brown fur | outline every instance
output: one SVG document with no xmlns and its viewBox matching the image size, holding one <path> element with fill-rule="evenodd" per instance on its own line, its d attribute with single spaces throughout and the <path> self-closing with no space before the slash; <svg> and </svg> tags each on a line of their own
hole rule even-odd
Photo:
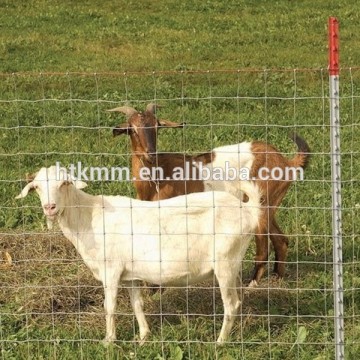
<svg viewBox="0 0 360 360">
<path fill-rule="evenodd" d="M 283 180 L 263 180 L 257 179 L 256 182 L 262 192 L 264 200 L 264 213 L 260 220 L 260 222 L 256 236 L 256 248 L 255 267 L 252 280 L 259 282 L 265 270 L 265 263 L 268 258 L 268 237 L 270 237 L 275 253 L 274 273 L 280 277 L 284 276 L 288 247 L 288 239 L 283 233 L 277 223 L 275 217 L 277 209 L 287 192 L 292 182 Z M 260 168 L 265 167 L 270 170 L 277 166 L 283 170 L 287 167 L 300 167 L 305 168 L 308 162 L 310 149 L 304 140 L 294 134 L 293 139 L 298 146 L 298 152 L 293 159 L 288 159 L 278 152 L 276 148 L 268 144 L 261 142 L 252 142 L 252 151 L 255 156 L 251 171 L 251 177 L 257 177 Z"/>
<path fill-rule="evenodd" d="M 197 169 L 190 166 L 189 181 L 165 180 L 160 180 L 157 178 L 153 178 L 150 180 L 141 180 L 139 177 L 140 168 L 146 167 L 150 169 L 150 170 L 157 167 L 163 169 L 164 173 L 164 179 L 168 178 L 171 179 L 173 175 L 174 168 L 178 167 L 184 169 L 187 161 L 191 166 L 192 162 L 192 157 L 187 155 L 166 153 L 159 154 L 156 154 L 154 163 L 151 163 L 144 158 L 136 155 L 132 155 L 132 173 L 135 178 L 134 183 L 137 193 L 137 199 L 152 201 L 165 199 L 185 194 L 204 191 L 204 185 L 202 181 L 193 179 L 197 179 L 199 176 Z"/>
<path fill-rule="evenodd" d="M 215 160 L 215 154 L 212 152 L 208 152 L 206 153 L 205 153 L 193 156 L 194 160 L 198 163 L 203 163 L 201 164 L 205 165 L 209 163 L 210 163 Z"/>
</svg>

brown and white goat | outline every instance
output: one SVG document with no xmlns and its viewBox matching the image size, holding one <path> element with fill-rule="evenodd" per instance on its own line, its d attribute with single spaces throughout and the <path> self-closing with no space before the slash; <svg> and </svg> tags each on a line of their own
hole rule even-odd
<svg viewBox="0 0 360 360">
<path fill-rule="evenodd" d="M 281 154 L 274 146 L 260 141 L 247 142 L 215 148 L 210 152 L 192 156 L 180 153 L 156 153 L 157 130 L 164 127 L 183 127 L 183 125 L 171 121 L 158 119 L 155 114 L 156 104 L 149 104 L 144 112 L 139 112 L 131 107 L 126 106 L 108 110 L 127 114 L 127 122 L 120 125 L 113 129 L 113 136 L 124 134 L 130 135 L 132 147 L 132 172 L 138 199 L 153 201 L 190 193 L 214 190 L 221 190 L 229 192 L 238 197 L 242 196 L 239 186 L 239 181 L 200 180 L 200 169 L 205 167 L 210 169 L 221 168 L 249 169 L 251 179 L 254 179 L 263 195 L 263 212 L 256 234 L 256 249 L 255 266 L 250 286 L 256 286 L 263 275 L 268 257 L 269 236 L 275 252 L 274 272 L 279 278 L 284 276 L 288 247 L 288 239 L 281 230 L 275 218 L 276 212 L 291 183 L 295 180 L 287 169 L 303 169 L 307 165 L 310 150 L 308 145 L 302 138 L 295 134 L 291 137 L 298 147 L 298 151 L 294 158 L 288 159 Z M 259 176 L 261 169 L 267 169 L 269 173 L 274 169 L 291 175 L 286 179 L 274 180 L 270 179 L 264 180 Z M 184 180 L 173 179 L 174 169 L 179 168 L 190 168 L 190 175 Z M 154 176 L 145 181 L 140 173 L 142 168 L 148 168 L 150 174 L 156 174 L 155 168 L 161 168 L 163 172 L 161 179 Z"/>
</svg>

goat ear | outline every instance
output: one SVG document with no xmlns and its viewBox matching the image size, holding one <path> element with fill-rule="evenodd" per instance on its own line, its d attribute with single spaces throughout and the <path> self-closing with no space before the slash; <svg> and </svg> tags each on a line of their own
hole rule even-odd
<svg viewBox="0 0 360 360">
<path fill-rule="evenodd" d="M 23 198 L 27 196 L 28 192 L 34 189 L 34 184 L 35 183 L 31 182 L 29 183 L 25 186 L 21 192 L 15 199 L 18 199 Z"/>
<path fill-rule="evenodd" d="M 167 120 L 161 119 L 159 119 L 158 122 L 159 127 L 162 128 L 170 127 L 173 128 L 182 128 L 184 127 L 186 123 L 178 123 Z"/>
<path fill-rule="evenodd" d="M 87 183 L 83 181 L 79 180 L 74 180 L 73 183 L 77 190 L 78 189 L 82 189 L 86 187 L 87 187 Z"/>
<path fill-rule="evenodd" d="M 82 189 L 86 187 L 87 187 L 87 183 L 80 180 L 78 180 L 75 178 L 71 178 L 68 180 L 64 180 L 61 184 L 60 186 L 72 184 L 74 185 L 76 189 Z"/>
<path fill-rule="evenodd" d="M 129 125 L 128 123 L 124 123 L 119 125 L 113 129 L 113 135 L 114 137 L 117 136 L 124 134 L 130 135 L 132 131 L 132 129 Z"/>
</svg>

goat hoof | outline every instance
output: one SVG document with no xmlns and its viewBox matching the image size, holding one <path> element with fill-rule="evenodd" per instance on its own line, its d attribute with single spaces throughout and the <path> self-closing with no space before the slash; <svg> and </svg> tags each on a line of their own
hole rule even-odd
<svg viewBox="0 0 360 360">
<path fill-rule="evenodd" d="M 258 284 L 256 280 L 253 280 L 249 283 L 248 288 L 254 288 L 258 287 Z"/>
<path fill-rule="evenodd" d="M 114 340 L 115 342 L 116 338 L 111 338 L 105 337 L 101 342 L 104 347 L 108 347 L 113 344 L 114 344 Z"/>
<path fill-rule="evenodd" d="M 149 333 L 147 332 L 145 335 L 141 336 L 139 342 L 139 346 L 143 346 L 145 343 L 148 337 Z"/>
<path fill-rule="evenodd" d="M 283 278 L 283 276 L 278 273 L 279 272 L 274 270 L 271 275 L 273 277 L 279 279 Z"/>
<path fill-rule="evenodd" d="M 221 338 L 222 339 L 218 338 L 216 344 L 218 347 L 221 347 L 225 345 L 226 341 L 225 339 Z"/>
<path fill-rule="evenodd" d="M 109 347 L 112 343 L 112 341 L 110 341 L 105 338 L 105 339 L 102 340 L 101 343 L 104 347 Z"/>
</svg>

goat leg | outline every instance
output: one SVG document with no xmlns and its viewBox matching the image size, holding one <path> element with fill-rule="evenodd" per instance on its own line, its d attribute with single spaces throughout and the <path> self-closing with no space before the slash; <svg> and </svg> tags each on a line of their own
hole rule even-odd
<svg viewBox="0 0 360 360">
<path fill-rule="evenodd" d="M 265 271 L 265 265 L 268 259 L 268 235 L 264 232 L 258 232 L 255 237 L 256 243 L 256 248 L 255 265 L 254 270 L 252 275 L 252 279 L 248 287 L 256 287 L 259 283 Z"/>
<path fill-rule="evenodd" d="M 236 288 L 236 281 L 231 279 L 223 278 L 218 278 L 219 285 L 222 299 L 224 308 L 224 317 L 222 326 L 217 342 L 220 345 L 227 341 L 234 323 L 235 318 L 240 308 L 241 303 L 238 296 Z"/>
<path fill-rule="evenodd" d="M 270 226 L 270 238 L 274 248 L 275 254 L 274 274 L 280 278 L 284 277 L 285 271 L 285 262 L 287 257 L 288 245 L 288 239 L 281 230 L 278 225 L 274 218 Z"/>
<path fill-rule="evenodd" d="M 106 317 L 106 336 L 103 342 L 106 345 L 113 342 L 116 338 L 115 317 L 116 302 L 118 289 L 116 282 L 115 286 L 108 285 L 108 286 L 104 285 L 104 294 L 105 292 L 104 306 Z"/>
<path fill-rule="evenodd" d="M 127 287 L 130 297 L 131 304 L 137 320 L 139 326 L 140 340 L 140 344 L 142 345 L 150 331 L 149 327 L 144 314 L 143 307 L 144 304 L 139 286 L 139 282 L 135 281 L 130 283 L 127 283 Z"/>
</svg>

